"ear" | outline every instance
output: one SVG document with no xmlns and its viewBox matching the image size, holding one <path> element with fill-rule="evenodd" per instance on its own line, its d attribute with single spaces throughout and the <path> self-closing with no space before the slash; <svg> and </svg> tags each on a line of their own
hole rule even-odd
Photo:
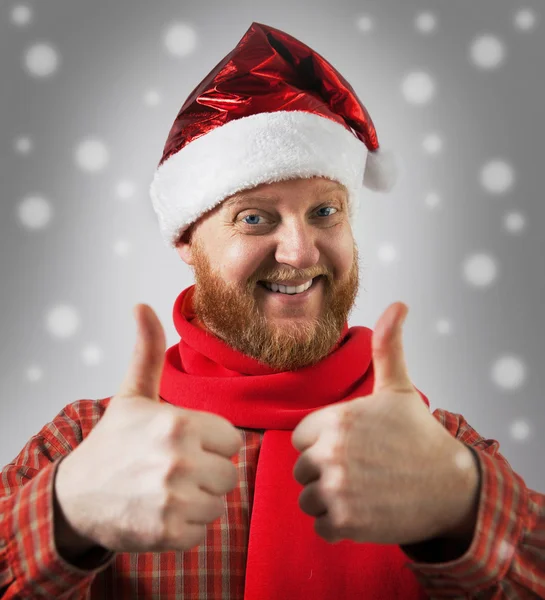
<svg viewBox="0 0 545 600">
<path fill-rule="evenodd" d="M 194 227 L 192 224 L 184 233 L 181 237 L 176 244 L 176 249 L 179 255 L 185 263 L 189 265 L 193 265 L 192 246 Z"/>
</svg>

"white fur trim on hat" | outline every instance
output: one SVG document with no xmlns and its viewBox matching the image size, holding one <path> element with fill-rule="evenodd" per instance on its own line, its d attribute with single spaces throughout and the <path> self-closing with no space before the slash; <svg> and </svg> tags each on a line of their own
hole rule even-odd
<svg viewBox="0 0 545 600">
<path fill-rule="evenodd" d="M 173 247 L 187 228 L 204 214 L 235 193 L 264 184 L 296 178 L 325 177 L 342 183 L 348 189 L 349 217 L 352 222 L 359 206 L 359 195 L 363 185 L 367 148 L 353 133 L 331 119 L 302 111 L 279 111 L 248 116 L 227 123 L 194 140 L 168 159 L 156 170 L 150 189 L 153 207 L 158 217 L 162 237 L 167 245 Z"/>
</svg>

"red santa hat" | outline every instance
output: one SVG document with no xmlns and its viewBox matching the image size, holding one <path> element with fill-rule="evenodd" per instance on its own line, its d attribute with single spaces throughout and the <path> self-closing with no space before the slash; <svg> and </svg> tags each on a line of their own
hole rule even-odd
<svg viewBox="0 0 545 600">
<path fill-rule="evenodd" d="M 277 29 L 254 22 L 237 45 L 206 77 L 189 96 L 175 119 L 150 188 L 153 207 L 158 217 L 162 236 L 167 246 L 174 247 L 187 228 L 207 212 L 235 193 L 264 184 L 296 178 L 325 177 L 343 184 L 348 190 L 349 217 L 352 222 L 357 212 L 362 185 L 377 191 L 388 191 L 393 186 L 396 169 L 392 155 L 380 151 L 376 131 L 370 116 L 353 89 L 337 70 L 319 54 L 295 38 Z"/>
</svg>

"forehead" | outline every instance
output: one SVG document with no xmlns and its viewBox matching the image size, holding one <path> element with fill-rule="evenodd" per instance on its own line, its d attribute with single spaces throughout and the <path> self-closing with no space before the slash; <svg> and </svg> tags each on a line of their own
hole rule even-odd
<svg viewBox="0 0 545 600">
<path fill-rule="evenodd" d="M 311 179 L 299 179 L 260 185 L 254 188 L 240 191 L 224 200 L 221 204 L 223 208 L 227 209 L 248 200 L 275 201 L 280 200 L 283 196 L 287 196 L 293 193 L 303 193 L 312 198 L 329 193 L 347 193 L 346 187 L 341 183 L 331 180 L 323 178 L 313 178 Z"/>
</svg>

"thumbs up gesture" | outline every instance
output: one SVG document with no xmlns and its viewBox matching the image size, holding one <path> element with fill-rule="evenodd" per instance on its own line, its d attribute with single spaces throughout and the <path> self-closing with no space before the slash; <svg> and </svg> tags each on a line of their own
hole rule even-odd
<svg viewBox="0 0 545 600">
<path fill-rule="evenodd" d="M 334 543 L 346 538 L 354 541 L 387 544 L 410 544 L 441 536 L 457 536 L 454 532 L 465 523 L 474 509 L 476 491 L 478 487 L 478 473 L 470 450 L 452 435 L 434 418 L 411 382 L 405 362 L 402 339 L 402 326 L 408 311 L 407 305 L 398 302 L 389 306 L 379 319 L 373 332 L 372 345 L 374 383 L 372 395 L 332 405 L 309 414 L 299 423 L 292 435 L 292 444 L 301 453 L 294 467 L 294 477 L 304 488 L 299 497 L 299 506 L 307 514 L 315 518 L 315 532 L 328 542 Z"/>
<path fill-rule="evenodd" d="M 159 388 L 166 346 L 164 330 L 157 316 L 149 306 L 140 304 L 133 310 L 138 326 L 137 341 L 127 374 L 118 392 L 112 399 L 102 418 L 85 439 L 60 463 L 55 483 L 55 492 L 63 521 L 70 530 L 70 539 L 77 540 L 79 548 L 96 545 L 115 551 L 134 552 L 186 550 L 198 545 L 204 540 L 207 525 L 225 513 L 223 496 L 238 484 L 237 470 L 230 458 L 239 451 L 243 443 L 241 435 L 231 423 L 218 415 L 176 407 L 159 401 Z"/>
</svg>

